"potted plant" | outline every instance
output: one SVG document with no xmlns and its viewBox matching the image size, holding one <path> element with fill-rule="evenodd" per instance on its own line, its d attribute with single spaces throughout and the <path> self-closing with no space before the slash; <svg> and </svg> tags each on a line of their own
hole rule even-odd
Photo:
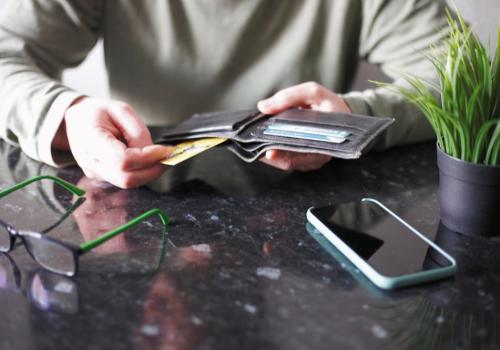
<svg viewBox="0 0 500 350">
<path fill-rule="evenodd" d="M 441 49 L 433 48 L 432 53 L 427 56 L 436 69 L 439 79 L 439 86 L 410 75 L 404 76 L 411 88 L 395 86 L 396 90 L 421 110 L 434 129 L 437 139 L 437 157 L 440 184 L 439 197 L 442 223 L 452 230 L 460 233 L 478 235 L 500 235 L 500 23 L 498 29 L 495 53 L 491 58 L 484 46 L 459 14 L 456 19 L 448 13 L 448 21 L 450 33 Z"/>
</svg>

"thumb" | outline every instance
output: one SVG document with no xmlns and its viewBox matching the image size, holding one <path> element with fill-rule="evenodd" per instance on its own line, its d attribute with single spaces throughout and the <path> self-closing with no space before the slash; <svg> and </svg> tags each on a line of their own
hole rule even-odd
<svg viewBox="0 0 500 350">
<path fill-rule="evenodd" d="M 308 107 L 319 98 L 319 90 L 314 83 L 305 83 L 297 85 L 288 88 L 282 89 L 272 96 L 258 102 L 258 107 L 261 112 L 265 114 L 275 114 L 283 111 L 289 108 L 298 107 Z"/>
</svg>

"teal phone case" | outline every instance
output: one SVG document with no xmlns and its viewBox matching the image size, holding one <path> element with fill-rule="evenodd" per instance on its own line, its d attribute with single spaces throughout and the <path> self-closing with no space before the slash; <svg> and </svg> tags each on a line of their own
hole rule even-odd
<svg viewBox="0 0 500 350">
<path fill-rule="evenodd" d="M 361 285 L 369 291 L 372 296 L 379 298 L 383 298 L 387 295 L 385 290 L 383 290 L 375 285 L 348 259 L 328 240 L 325 237 L 321 232 L 314 227 L 311 223 L 307 222 L 306 225 L 306 229 L 309 234 L 315 241 L 319 243 L 324 250 L 339 263 L 340 266 L 346 271 Z"/>
<path fill-rule="evenodd" d="M 351 262 L 373 283 L 377 286 L 383 289 L 393 289 L 431 281 L 444 278 L 453 275 L 456 271 L 456 262 L 453 257 L 410 225 L 404 221 L 397 215 L 377 200 L 370 198 L 364 198 L 360 201 L 370 201 L 379 206 L 391 215 L 403 225 L 412 233 L 416 235 L 423 240 L 446 258 L 452 265 L 443 267 L 395 277 L 386 276 L 380 273 L 373 268 L 362 258 L 356 253 L 325 225 L 311 213 L 311 207 L 307 212 L 307 218 L 310 223 Z"/>
</svg>

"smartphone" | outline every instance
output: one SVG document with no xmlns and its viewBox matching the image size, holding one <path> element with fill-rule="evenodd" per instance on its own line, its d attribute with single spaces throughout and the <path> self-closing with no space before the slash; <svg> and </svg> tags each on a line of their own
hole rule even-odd
<svg viewBox="0 0 500 350">
<path fill-rule="evenodd" d="M 323 207 L 312 207 L 307 212 L 307 220 L 372 282 L 377 286 L 384 289 L 392 289 L 435 280 L 451 276 L 456 272 L 456 262 L 451 256 L 377 200 L 370 198 L 364 198 L 358 201 Z"/>
</svg>

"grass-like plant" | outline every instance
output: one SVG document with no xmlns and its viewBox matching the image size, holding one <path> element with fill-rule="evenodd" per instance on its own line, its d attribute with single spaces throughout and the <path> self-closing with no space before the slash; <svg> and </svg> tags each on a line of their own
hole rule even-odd
<svg viewBox="0 0 500 350">
<path fill-rule="evenodd" d="M 412 75 L 404 75 L 405 80 L 410 84 L 411 88 L 391 85 L 410 102 L 416 105 L 424 114 L 432 126 L 436 134 L 439 146 L 445 153 L 468 162 L 492 165 L 500 164 L 500 26 L 500 22 L 497 31 L 497 39 L 494 57 L 490 59 L 486 49 L 460 14 L 455 18 L 448 12 L 448 22 L 450 33 L 441 49 L 432 48 L 432 54 L 426 55 L 436 69 L 439 79 L 439 85 L 422 80 Z"/>
</svg>

